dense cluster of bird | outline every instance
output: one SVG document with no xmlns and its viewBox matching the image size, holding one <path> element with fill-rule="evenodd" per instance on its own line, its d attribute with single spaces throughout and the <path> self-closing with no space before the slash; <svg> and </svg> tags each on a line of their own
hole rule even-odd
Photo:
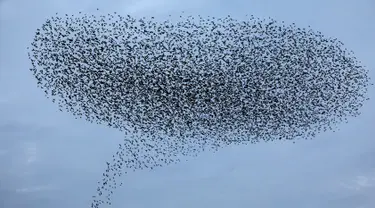
<svg viewBox="0 0 375 208">
<path fill-rule="evenodd" d="M 32 65 L 31 70 L 37 80 L 38 86 L 44 90 L 47 96 L 78 118 L 84 118 L 91 122 L 103 123 L 126 133 L 124 141 L 103 174 L 92 207 L 97 207 L 104 202 L 109 204 L 113 189 L 120 185 L 115 179 L 128 170 L 151 168 L 178 161 L 180 155 L 195 155 L 200 152 L 230 144 L 252 143 L 261 140 L 311 138 L 321 131 L 334 128 L 337 123 L 360 114 L 360 108 L 365 100 L 369 81 L 368 72 L 337 39 L 329 38 L 311 29 L 299 28 L 294 24 L 290 25 L 281 24 L 272 19 L 259 19 L 249 15 L 243 20 L 237 20 L 230 17 L 221 18 L 196 16 L 181 17 L 177 20 L 158 21 L 153 17 L 136 19 L 128 15 L 122 16 L 115 13 L 101 16 L 77 15 L 55 16 L 47 20 L 36 32 L 29 55 Z"/>
</svg>

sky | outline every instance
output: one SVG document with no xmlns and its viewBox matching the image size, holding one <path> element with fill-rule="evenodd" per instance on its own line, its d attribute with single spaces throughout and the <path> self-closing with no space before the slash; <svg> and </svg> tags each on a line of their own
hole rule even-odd
<svg viewBox="0 0 375 208">
<path fill-rule="evenodd" d="M 46 98 L 29 71 L 30 63 L 26 49 L 32 41 L 35 31 L 46 19 L 57 12 L 73 14 L 80 12 L 95 14 L 114 12 L 125 15 L 167 17 L 185 10 L 185 14 L 243 17 L 247 14 L 262 18 L 270 17 L 288 24 L 295 23 L 300 27 L 310 26 L 330 37 L 336 37 L 343 42 L 370 71 L 370 77 L 375 77 L 375 62 L 373 50 L 375 46 L 375 2 L 371 0 L 191 0 L 106 0 L 65 0 L 0 0 L 0 208 L 64 208 L 89 207 L 92 195 L 96 193 L 96 184 L 106 167 L 105 162 L 111 158 L 123 136 L 118 130 L 74 119 L 70 114 L 59 111 L 57 106 Z M 369 92 L 371 98 L 361 110 L 362 116 L 350 119 L 349 123 L 340 125 L 338 131 L 321 133 L 314 140 L 303 140 L 295 143 L 283 141 L 244 146 L 231 146 L 214 153 L 204 153 L 187 161 L 157 169 L 132 172 L 122 177 L 124 186 L 116 190 L 112 202 L 112 208 L 204 208 L 208 207 L 219 208 L 261 208 L 371 208 L 375 207 L 375 110 L 370 106 L 375 106 L 375 92 L 372 87 Z"/>
</svg>

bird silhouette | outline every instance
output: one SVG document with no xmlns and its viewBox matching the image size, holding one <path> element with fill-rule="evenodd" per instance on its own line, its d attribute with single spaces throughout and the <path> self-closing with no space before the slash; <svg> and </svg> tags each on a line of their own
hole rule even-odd
<svg viewBox="0 0 375 208">
<path fill-rule="evenodd" d="M 102 204 L 111 204 L 112 191 L 123 184 L 117 181 L 124 173 L 141 169 L 152 169 L 180 161 L 183 156 L 195 156 L 203 151 L 214 151 L 231 144 L 249 144 L 261 141 L 311 139 L 320 132 L 334 129 L 349 117 L 360 115 L 360 110 L 367 97 L 369 82 L 368 71 L 337 39 L 325 37 L 320 32 L 278 22 L 272 19 L 259 19 L 251 15 L 240 21 L 229 16 L 223 18 L 179 15 L 178 21 L 159 21 L 154 17 L 137 19 L 129 15 L 123 16 L 116 13 L 98 16 L 83 14 L 53 16 L 37 29 L 28 54 L 32 65 L 30 69 L 36 79 L 38 87 L 64 111 L 71 113 L 75 118 L 83 118 L 90 122 L 109 126 L 124 132 L 125 136 L 117 151 L 107 163 L 91 206 L 97 208 Z"/>
</svg>

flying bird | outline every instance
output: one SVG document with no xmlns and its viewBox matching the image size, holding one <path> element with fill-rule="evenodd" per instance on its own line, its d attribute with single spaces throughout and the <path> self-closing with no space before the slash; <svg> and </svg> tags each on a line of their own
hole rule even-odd
<svg viewBox="0 0 375 208">
<path fill-rule="evenodd" d="M 129 15 L 124 16 L 111 14 L 98 16 L 84 14 L 76 17 L 69 15 L 60 16 L 55 15 L 38 28 L 29 49 L 30 70 L 36 78 L 38 87 L 64 111 L 71 113 L 75 118 L 85 118 L 88 122 L 106 125 L 124 132 L 124 140 L 107 165 L 97 188 L 97 193 L 93 198 L 92 207 L 97 208 L 102 204 L 111 204 L 112 191 L 123 184 L 117 181 L 123 174 L 140 169 L 152 169 L 180 161 L 181 156 L 195 156 L 203 151 L 214 151 L 231 144 L 247 144 L 261 141 L 310 139 L 320 132 L 335 129 L 337 125 L 350 117 L 360 115 L 360 110 L 367 97 L 369 82 L 368 71 L 341 42 L 311 29 L 299 28 L 294 24 L 286 25 L 273 19 L 260 19 L 249 15 L 243 21 L 228 17 L 179 16 L 178 21 L 158 21 L 155 17 L 137 19 Z"/>
</svg>

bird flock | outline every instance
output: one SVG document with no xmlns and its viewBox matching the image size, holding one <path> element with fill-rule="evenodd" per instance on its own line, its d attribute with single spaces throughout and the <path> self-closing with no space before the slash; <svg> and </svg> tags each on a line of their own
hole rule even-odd
<svg viewBox="0 0 375 208">
<path fill-rule="evenodd" d="M 196 156 L 199 152 L 213 150 L 232 144 L 247 144 L 261 141 L 305 139 L 312 138 L 320 132 L 333 129 L 340 123 L 351 117 L 360 115 L 360 109 L 366 100 L 369 83 L 368 71 L 338 39 L 324 36 L 321 32 L 286 24 L 272 19 L 260 19 L 249 15 L 242 21 L 229 16 L 223 17 L 183 16 L 163 21 L 150 17 L 136 18 L 115 13 L 104 15 L 81 14 L 50 17 L 37 31 L 28 52 L 32 64 L 31 71 L 37 80 L 37 84 L 53 102 L 58 104 L 60 109 L 93 123 L 104 124 L 124 132 L 125 136 L 103 173 L 103 179 L 98 182 L 97 194 L 93 196 L 92 207 L 97 208 L 102 204 L 110 204 L 114 189 L 122 185 L 118 180 L 122 174 L 140 169 L 150 169 L 179 161 L 182 156 Z"/>
</svg>

